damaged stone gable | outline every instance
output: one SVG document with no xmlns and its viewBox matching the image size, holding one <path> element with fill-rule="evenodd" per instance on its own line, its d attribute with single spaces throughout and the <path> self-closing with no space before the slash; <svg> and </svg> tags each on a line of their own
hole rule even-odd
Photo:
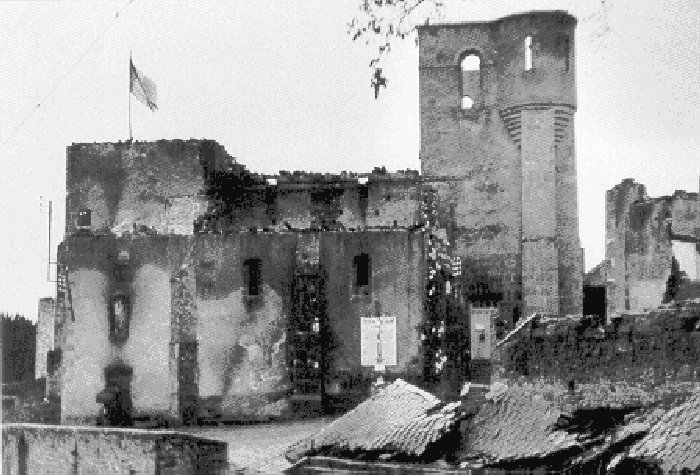
<svg viewBox="0 0 700 475">
<path fill-rule="evenodd" d="M 608 316 L 612 317 L 621 313 L 647 311 L 667 302 L 700 298 L 700 249 L 700 194 L 677 190 L 673 195 L 656 198 L 648 197 L 644 186 L 628 178 L 607 192 L 606 207 L 607 212 L 606 231 L 606 261 L 609 267 L 604 285 L 607 297 Z"/>
</svg>

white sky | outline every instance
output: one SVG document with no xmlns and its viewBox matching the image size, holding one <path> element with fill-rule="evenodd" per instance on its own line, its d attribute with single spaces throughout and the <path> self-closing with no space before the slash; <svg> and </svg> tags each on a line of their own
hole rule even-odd
<svg viewBox="0 0 700 475">
<path fill-rule="evenodd" d="M 228 152 L 253 171 L 275 174 L 278 170 L 365 171 L 383 165 L 390 169 L 418 169 L 419 135 L 417 49 L 411 39 L 393 51 L 385 68 L 389 86 L 375 102 L 370 83 L 369 50 L 349 39 L 346 27 L 360 0 L 309 0 L 254 2 L 249 0 L 209 2 L 138 0 L 124 9 L 125 1 L 0 2 L 0 212 L 1 234 L 0 311 L 19 312 L 35 320 L 39 296 L 54 296 L 54 285 L 46 282 L 47 216 L 40 213 L 39 196 L 54 200 L 53 253 L 64 226 L 65 147 L 73 142 L 119 141 L 128 138 L 128 57 L 132 49 L 135 65 L 158 84 L 159 112 L 153 113 L 136 101 L 132 101 L 134 139 L 211 138 L 223 144 Z M 534 9 L 567 9 L 580 18 L 577 34 L 578 109 L 576 123 L 580 224 L 587 269 L 604 258 L 604 192 L 628 176 L 646 185 L 650 196 L 670 194 L 676 189 L 699 190 L 700 60 L 700 1 L 607 0 L 603 6 L 595 0 L 448 0 L 445 15 L 451 21 L 490 20 L 509 13 Z M 117 11 L 123 12 L 91 49 L 89 44 L 114 20 Z"/>
</svg>

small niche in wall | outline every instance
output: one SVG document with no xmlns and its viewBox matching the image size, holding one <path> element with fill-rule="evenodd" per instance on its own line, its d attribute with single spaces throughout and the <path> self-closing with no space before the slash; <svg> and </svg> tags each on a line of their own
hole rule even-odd
<svg viewBox="0 0 700 475">
<path fill-rule="evenodd" d="M 128 339 L 131 313 L 131 309 L 129 299 L 126 295 L 119 293 L 111 298 L 110 302 L 109 317 L 109 327 L 110 331 L 109 336 L 110 341 L 117 343 L 123 343 Z"/>
</svg>

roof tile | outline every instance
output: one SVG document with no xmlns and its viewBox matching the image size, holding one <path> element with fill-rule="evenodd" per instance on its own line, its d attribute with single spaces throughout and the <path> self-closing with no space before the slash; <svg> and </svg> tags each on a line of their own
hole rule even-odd
<svg viewBox="0 0 700 475">
<path fill-rule="evenodd" d="M 688 469 L 700 471 L 700 392 L 696 392 L 688 401 L 669 411 L 654 424 L 648 434 L 631 447 L 628 458 L 651 461 L 659 464 L 664 471 Z"/>
<path fill-rule="evenodd" d="M 288 448 L 285 454 L 288 460 L 295 461 L 304 456 L 321 454 L 330 450 L 337 451 L 378 451 L 389 450 L 415 455 L 421 455 L 429 444 L 455 424 L 459 403 L 443 405 L 437 397 L 417 387 L 398 379 L 320 431 Z"/>
</svg>

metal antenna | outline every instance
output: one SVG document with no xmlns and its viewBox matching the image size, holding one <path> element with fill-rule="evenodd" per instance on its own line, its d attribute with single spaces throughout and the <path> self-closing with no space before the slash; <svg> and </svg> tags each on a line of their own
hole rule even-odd
<svg viewBox="0 0 700 475">
<path fill-rule="evenodd" d="M 47 272 L 47 278 L 46 276 L 48 282 L 56 282 L 56 279 L 51 279 L 51 266 L 57 264 L 57 262 L 51 260 L 51 241 L 52 219 L 52 200 L 47 200 L 48 204 L 48 249 Z M 44 213 L 43 212 L 44 201 L 44 197 L 40 195 L 40 212 Z"/>
</svg>

